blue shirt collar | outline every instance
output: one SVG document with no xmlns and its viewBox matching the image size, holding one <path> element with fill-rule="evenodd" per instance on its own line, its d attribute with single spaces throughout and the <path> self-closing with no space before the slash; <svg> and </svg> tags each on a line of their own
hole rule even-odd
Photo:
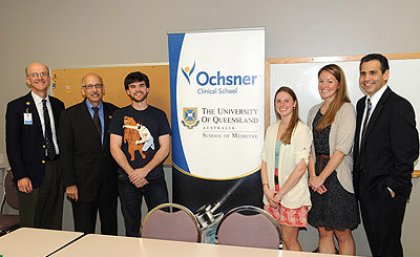
<svg viewBox="0 0 420 257">
<path fill-rule="evenodd" d="M 92 102 L 91 104 L 87 98 L 85 101 L 85 102 L 88 108 L 88 110 L 92 110 L 93 104 L 92 106 Z M 98 106 L 99 110 L 103 110 L 103 105 L 102 101 L 101 101 Z"/>
</svg>

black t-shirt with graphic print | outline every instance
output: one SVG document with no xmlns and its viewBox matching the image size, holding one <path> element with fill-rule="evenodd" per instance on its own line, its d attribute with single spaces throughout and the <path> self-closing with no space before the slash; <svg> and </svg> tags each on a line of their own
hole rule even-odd
<svg viewBox="0 0 420 257">
<path fill-rule="evenodd" d="M 109 133 L 119 135 L 123 137 L 122 147 L 121 148 L 125 155 L 129 163 L 134 169 L 143 167 L 149 162 L 150 162 L 160 147 L 159 141 L 159 137 L 171 133 L 169 123 L 166 114 L 161 110 L 150 105 L 144 110 L 139 111 L 135 109 L 130 105 L 114 112 L 109 128 Z M 149 180 L 159 178 L 163 176 L 163 162 L 149 172 L 145 179 Z M 126 172 L 119 167 L 119 175 L 127 176 Z"/>
</svg>

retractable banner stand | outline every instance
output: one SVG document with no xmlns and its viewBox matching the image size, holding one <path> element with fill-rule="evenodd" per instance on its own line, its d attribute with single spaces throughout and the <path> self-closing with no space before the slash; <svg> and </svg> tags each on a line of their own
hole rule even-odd
<svg viewBox="0 0 420 257">
<path fill-rule="evenodd" d="M 264 82 L 265 48 L 265 30 L 261 28 L 218 30 L 184 33 L 168 33 L 170 70 L 173 180 L 173 192 L 174 202 L 185 205 L 194 212 L 204 205 L 219 203 L 217 212 L 226 211 L 236 206 L 247 204 L 262 206 L 262 194 L 260 174 L 260 155 L 264 138 Z"/>
</svg>

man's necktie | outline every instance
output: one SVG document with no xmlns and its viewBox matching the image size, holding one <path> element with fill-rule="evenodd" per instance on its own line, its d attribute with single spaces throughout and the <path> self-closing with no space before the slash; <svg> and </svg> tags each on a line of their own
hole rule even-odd
<svg viewBox="0 0 420 257">
<path fill-rule="evenodd" d="M 101 123 L 99 117 L 99 108 L 97 107 L 92 107 L 92 108 L 94 111 L 93 120 L 96 128 L 101 139 L 102 141 L 102 128 Z"/>
<path fill-rule="evenodd" d="M 368 98 L 367 101 L 367 110 L 365 118 L 363 122 L 363 125 L 362 130 L 363 128 L 361 138 L 362 141 L 364 137 L 367 129 L 370 113 L 372 108 L 372 104 L 370 98 Z"/>
<path fill-rule="evenodd" d="M 56 152 L 52 136 L 51 124 L 49 115 L 48 110 L 46 104 L 46 100 L 44 99 L 42 100 L 43 108 L 43 112 L 45 129 L 45 133 L 44 138 L 45 136 L 45 142 L 47 153 L 47 155 L 48 159 L 53 160 L 56 156 Z"/>
</svg>

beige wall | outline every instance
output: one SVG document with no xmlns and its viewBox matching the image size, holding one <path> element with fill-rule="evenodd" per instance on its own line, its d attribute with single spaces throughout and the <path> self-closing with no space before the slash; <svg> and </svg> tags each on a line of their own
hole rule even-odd
<svg viewBox="0 0 420 257">
<path fill-rule="evenodd" d="M 370 52 L 399 53 L 420 52 L 420 34 L 418 30 L 420 23 L 420 1 L 415 0 L 399 1 L 388 0 L 354 1 L 332 0 L 276 0 L 260 1 L 250 0 L 210 1 L 196 0 L 170 1 L 156 0 L 152 1 L 130 0 L 75 0 L 71 1 L 49 0 L 28 1 L 18 0 L 12 1 L 0 0 L 0 72 L 2 80 L 0 90 L 0 154 L 5 153 L 4 134 L 4 118 L 6 103 L 28 91 L 24 83 L 24 67 L 32 61 L 46 62 L 52 68 L 80 67 L 98 65 L 168 62 L 166 32 L 171 31 L 182 31 L 196 29 L 266 26 L 266 58 L 288 57 L 356 55 Z M 414 189 L 411 201 L 408 205 L 403 237 L 407 256 L 416 256 L 416 242 L 408 238 L 418 239 L 420 235 L 415 228 L 420 227 L 416 218 L 420 212 L 419 199 L 420 181 L 414 180 Z M 355 232 L 359 255 L 370 255 L 362 227 Z M 305 250 L 310 250 L 315 244 L 315 231 L 311 229 L 301 235 Z M 67 208 L 66 221 L 71 217 Z"/>
</svg>

